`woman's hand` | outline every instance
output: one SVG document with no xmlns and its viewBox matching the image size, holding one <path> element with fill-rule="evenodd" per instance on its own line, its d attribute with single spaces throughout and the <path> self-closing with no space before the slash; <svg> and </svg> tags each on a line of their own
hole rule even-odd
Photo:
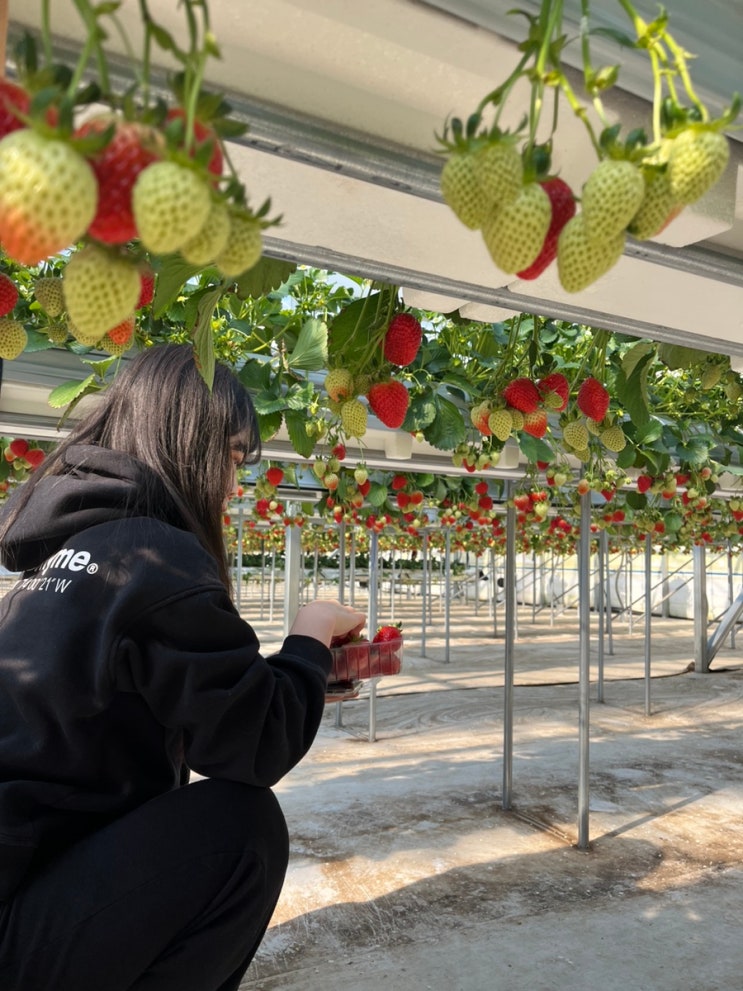
<svg viewBox="0 0 743 991">
<path fill-rule="evenodd" d="M 289 632 L 290 634 L 310 636 L 329 646 L 333 638 L 359 634 L 366 621 L 366 614 L 335 600 L 321 599 L 312 602 L 300 608 Z"/>
</svg>

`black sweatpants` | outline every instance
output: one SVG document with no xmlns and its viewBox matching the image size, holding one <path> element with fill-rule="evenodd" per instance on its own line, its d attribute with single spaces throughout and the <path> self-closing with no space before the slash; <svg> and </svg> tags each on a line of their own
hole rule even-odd
<svg viewBox="0 0 743 991">
<path fill-rule="evenodd" d="M 288 860 L 288 839 L 284 817 L 271 791 L 213 779 L 200 781 L 154 799 L 70 848 L 26 883 L 8 903 L 0 903 L 0 991 L 235 991 L 260 942 L 281 892 Z"/>
</svg>

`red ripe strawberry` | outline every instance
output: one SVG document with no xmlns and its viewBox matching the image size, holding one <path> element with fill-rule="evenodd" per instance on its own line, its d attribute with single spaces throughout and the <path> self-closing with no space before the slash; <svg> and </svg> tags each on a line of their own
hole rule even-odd
<svg viewBox="0 0 743 991">
<path fill-rule="evenodd" d="M 121 345 L 128 343 L 131 339 L 134 333 L 135 325 L 135 321 L 133 316 L 129 316 L 122 321 L 113 328 L 107 331 L 107 336 L 114 344 Z"/>
<path fill-rule="evenodd" d="M 405 475 L 397 474 L 392 477 L 391 486 L 394 491 L 399 491 L 405 488 L 407 484 L 407 478 Z"/>
<path fill-rule="evenodd" d="M 44 459 L 46 453 L 40 448 L 34 448 L 28 450 L 24 456 L 29 465 L 32 470 L 38 467 Z"/>
<path fill-rule="evenodd" d="M 386 360 L 397 366 L 406 366 L 412 363 L 417 355 L 422 339 L 422 329 L 418 320 L 410 314 L 402 313 L 394 316 L 390 322 L 385 335 L 383 345 L 384 356 Z"/>
<path fill-rule="evenodd" d="M 374 643 L 387 642 L 402 639 L 402 630 L 400 625 L 386 625 L 378 628 L 372 642 Z"/>
<path fill-rule="evenodd" d="M 645 493 L 653 486 L 653 480 L 652 476 L 642 474 L 637 477 L 637 488 L 640 493 Z"/>
<path fill-rule="evenodd" d="M 517 273 L 518 277 L 525 280 L 533 280 L 543 273 L 555 258 L 557 254 L 557 247 L 559 235 L 566 223 L 576 214 L 576 203 L 571 189 L 562 179 L 555 177 L 539 183 L 549 197 L 552 212 L 550 224 L 543 245 L 537 258 L 526 268 Z"/>
<path fill-rule="evenodd" d="M 28 93 L 20 86 L 7 80 L 0 79 L 0 139 L 13 131 L 26 127 L 26 125 L 19 115 L 28 116 L 30 111 L 31 99 Z M 55 107 L 49 107 L 46 111 L 45 116 L 46 120 L 51 126 L 55 126 L 58 120 L 58 113 Z"/>
<path fill-rule="evenodd" d="M 507 384 L 503 391 L 503 397 L 508 405 L 526 414 L 536 411 L 540 402 L 540 395 L 536 385 L 529 378 L 520 377 Z"/>
<path fill-rule="evenodd" d="M 371 410 L 382 423 L 393 429 L 399 428 L 405 420 L 409 404 L 409 395 L 407 390 L 401 382 L 392 379 L 373 385 L 369 390 L 367 396 Z"/>
<path fill-rule="evenodd" d="M 280 485 L 283 480 L 284 476 L 283 470 L 277 466 L 273 466 L 268 468 L 265 475 L 266 479 L 271 485 L 276 486 Z"/>
<path fill-rule="evenodd" d="M 8 450 L 13 456 L 13 458 L 24 458 L 29 450 L 29 443 L 24 439 L 18 438 L 10 442 Z"/>
<path fill-rule="evenodd" d="M 563 411 L 567 406 L 569 397 L 570 389 L 569 383 L 566 377 L 561 373 L 557 372 L 553 372 L 538 381 L 537 386 L 542 399 L 549 408 L 559 412 Z"/>
<path fill-rule="evenodd" d="M 523 431 L 533 436 L 540 438 L 544 436 L 547 430 L 548 425 L 548 421 L 546 412 L 542 410 L 538 410 L 524 414 L 524 420 Z"/>
<path fill-rule="evenodd" d="M 0 273 L 0 317 L 5 316 L 13 310 L 18 300 L 18 290 L 14 282 L 4 273 Z"/>
<path fill-rule="evenodd" d="M 144 169 L 158 159 L 152 130 L 138 123 L 118 120 L 112 138 L 102 150 L 90 156 L 88 160 L 97 178 L 99 191 L 97 212 L 87 231 L 94 238 L 107 244 L 122 244 L 137 237 L 137 230 L 132 209 L 132 189 L 137 178 Z M 111 126 L 110 117 L 100 117 L 83 123 L 76 133 L 78 137 L 101 133 Z"/>
<path fill-rule="evenodd" d="M 213 149 L 207 167 L 208 171 L 217 176 L 221 176 L 223 168 L 223 156 L 221 147 L 216 133 L 212 127 L 202 121 L 194 120 L 194 134 L 196 150 L 207 142 L 213 142 Z M 183 108 L 177 107 L 169 110 L 166 115 L 166 121 L 181 120 L 185 122 L 186 112 Z"/>
<path fill-rule="evenodd" d="M 154 297 L 155 275 L 151 268 L 147 265 L 140 268 L 140 285 L 141 283 L 140 295 L 135 308 L 137 310 L 149 305 L 152 301 Z"/>
<path fill-rule="evenodd" d="M 577 406 L 589 419 L 599 422 L 603 420 L 608 410 L 610 402 L 610 396 L 605 387 L 595 377 L 588 377 L 581 385 L 577 398 Z"/>
</svg>

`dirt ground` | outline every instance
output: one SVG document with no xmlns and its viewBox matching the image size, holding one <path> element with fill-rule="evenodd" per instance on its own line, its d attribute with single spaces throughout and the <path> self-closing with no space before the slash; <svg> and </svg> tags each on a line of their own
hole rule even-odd
<svg viewBox="0 0 743 991">
<path fill-rule="evenodd" d="M 448 647 L 435 624 L 426 634 L 426 657 L 421 656 L 414 611 L 402 622 L 407 630 L 403 674 L 377 682 L 376 741 L 369 742 L 370 701 L 366 690 L 357 701 L 329 706 L 311 754 L 276 788 L 289 824 L 292 854 L 284 891 L 261 948 L 241 986 L 241 991 L 333 991 L 337 989 L 482 991 L 486 989 L 606 991 L 740 991 L 743 985 L 743 942 L 739 937 L 743 900 L 743 804 L 741 732 L 743 728 L 743 652 L 727 643 L 705 675 L 688 669 L 693 658 L 693 624 L 682 620 L 652 619 L 651 715 L 645 715 L 643 623 L 615 625 L 610 652 L 605 641 L 603 701 L 591 704 L 589 847 L 578 850 L 578 647 L 575 615 L 534 623 L 524 609 L 515 651 L 514 738 L 511 809 L 503 809 L 503 641 L 494 635 L 486 608 L 473 618 L 471 605 L 462 604 L 452 619 L 458 642 Z M 266 647 L 278 640 L 279 632 L 268 624 L 258 631 Z M 596 670 L 597 640 L 592 634 L 592 666 Z"/>
</svg>

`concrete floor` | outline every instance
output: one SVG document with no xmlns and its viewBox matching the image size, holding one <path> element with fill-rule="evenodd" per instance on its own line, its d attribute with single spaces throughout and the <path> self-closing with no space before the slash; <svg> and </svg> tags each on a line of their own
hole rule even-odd
<svg viewBox="0 0 743 991">
<path fill-rule="evenodd" d="M 292 838 L 292 855 L 284 891 L 266 936 L 240 991 L 381 991 L 389 985 L 397 991 L 559 991 L 740 991 L 743 986 L 743 782 L 743 651 L 726 643 L 706 675 L 688 670 L 693 657 L 693 623 L 653 618 L 649 717 L 645 712 L 643 620 L 615 625 L 610 654 L 605 641 L 603 701 L 591 704 L 589 849 L 577 849 L 578 759 L 577 616 L 533 622 L 523 608 L 515 652 L 513 808 L 503 810 L 503 640 L 494 638 L 486 607 L 473 617 L 471 604 L 454 605 L 451 629 L 463 631 L 448 652 L 438 629 L 430 628 L 422 657 L 414 602 L 402 625 L 407 631 L 403 674 L 378 682 L 375 742 L 369 742 L 369 701 L 364 696 L 341 707 L 329 706 L 312 751 L 277 787 Z M 255 623 L 266 649 L 280 640 L 280 630 L 268 623 Z M 594 672 L 598 645 L 594 633 L 591 652 Z"/>
</svg>

